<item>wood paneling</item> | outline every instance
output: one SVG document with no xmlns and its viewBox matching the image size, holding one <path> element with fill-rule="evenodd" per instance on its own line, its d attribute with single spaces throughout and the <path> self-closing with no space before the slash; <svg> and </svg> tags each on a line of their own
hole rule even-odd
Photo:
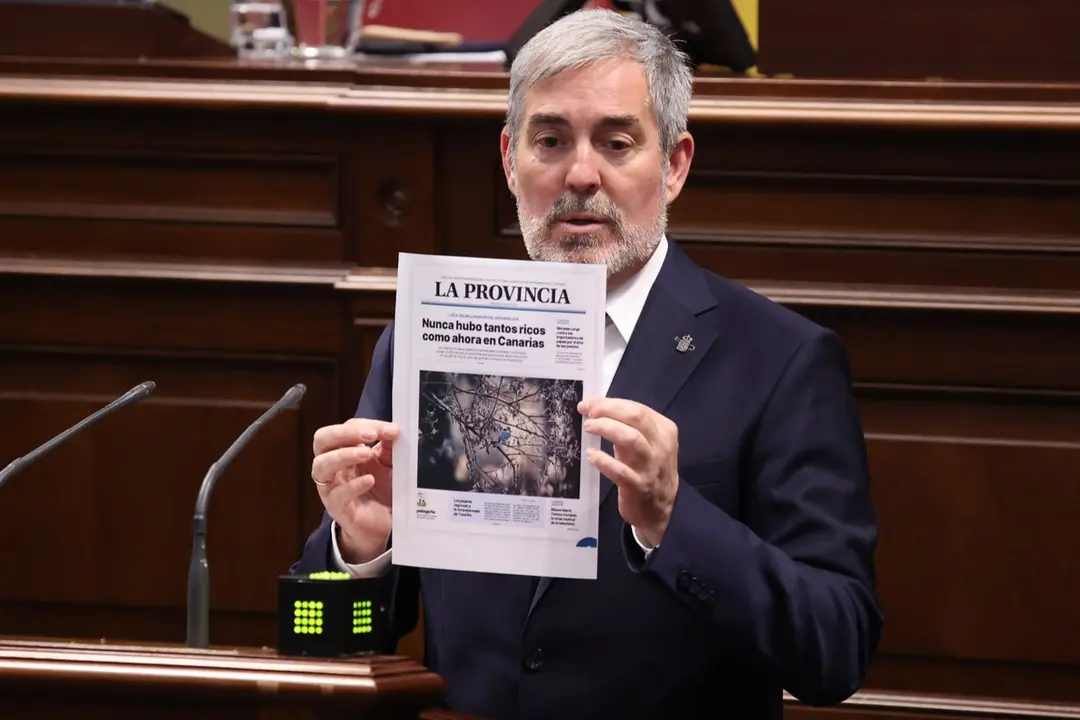
<svg viewBox="0 0 1080 720">
<path fill-rule="evenodd" d="M 763 73 L 790 73 L 804 77 L 913 78 L 1038 82 L 1075 82 L 1079 80 L 1080 48 L 1075 41 L 1074 30 L 1080 23 L 1080 8 L 1068 0 L 1026 0 L 1022 4 L 1005 0 L 881 0 L 872 4 L 856 0 L 816 0 L 813 4 L 796 0 L 763 0 L 760 4 L 759 31 L 762 39 L 759 64 Z"/>
<path fill-rule="evenodd" d="M 1075 290 L 1080 272 L 1080 167 L 1069 160 L 1080 156 L 1079 137 L 1012 132 L 954 140 L 953 132 L 915 127 L 906 131 L 865 128 L 859 131 L 745 130 L 724 124 L 698 123 L 698 151 L 685 189 L 669 213 L 670 233 L 702 263 L 739 279 L 867 285 L 973 287 L 1032 291 Z M 495 124 L 455 129 L 441 156 L 443 168 L 459 168 L 468 162 L 478 163 L 485 184 L 451 184 L 451 169 L 443 179 L 450 194 L 445 211 L 454 220 L 445 229 L 440 243 L 446 252 L 523 257 L 513 199 L 505 188 L 497 150 L 488 139 L 499 130 Z M 988 148 L 993 147 L 994 166 L 987 163 Z"/>
<path fill-rule="evenodd" d="M 173 389 L 113 418 L 89 438 L 77 437 L 61 452 L 45 458 L 23 474 L 0 512 L 0 540 L 14 545 L 30 521 L 44 520 L 37 542 L 38 553 L 17 555 L 4 566 L 3 601 L 63 602 L 75 605 L 175 606 L 175 599 L 184 595 L 193 499 L 206 470 L 222 453 L 218 437 L 238 436 L 295 374 L 283 368 L 261 382 L 251 382 L 258 369 L 250 367 L 235 373 L 215 372 L 215 379 L 232 380 L 232 387 L 216 398 L 195 371 L 157 366 L 151 370 L 158 382 Z M 217 607 L 227 610 L 273 612 L 276 569 L 288 562 L 301 532 L 296 513 L 295 478 L 304 472 L 299 419 L 294 411 L 269 424 L 236 462 L 212 502 L 208 545 L 216 579 L 213 600 Z M 6 440 L 14 447 L 32 447 L 36 438 L 47 437 L 85 417 L 110 399 L 94 387 L 95 367 L 84 372 L 79 361 L 67 358 L 47 364 L 30 354 L 21 363 L 16 355 L 5 366 L 5 380 L 14 383 L 0 393 L 0 413 L 22 419 Z M 257 494 L 261 521 L 238 533 L 228 527 L 246 516 Z M 147 368 L 123 368 L 123 357 L 113 358 L 108 371 L 132 377 Z M 39 555 L 51 558 L 58 572 L 39 572 Z M 36 504 L 48 510 L 27 518 L 20 509 Z M 27 385 L 54 388 L 50 393 L 19 390 Z M 185 386 L 199 388 L 195 398 L 179 394 Z M 54 390 L 62 385 L 79 387 L 78 395 Z M 106 566 L 95 560 L 101 556 L 124 560 Z M 132 461 L 144 466 L 140 472 L 125 471 Z M 232 553 L 221 555 L 222 542 L 228 539 Z M 161 427 L 183 429 L 163 434 Z M 153 447 L 151 454 L 135 449 Z"/>
<path fill-rule="evenodd" d="M 412 121 L 403 123 L 363 123 L 351 135 L 351 167 L 355 169 L 355 187 L 344 200 L 345 205 L 354 206 L 356 215 L 355 236 L 358 241 L 352 257 L 365 264 L 376 267 L 397 267 L 397 252 L 425 253 L 435 251 L 435 198 L 434 127 L 430 124 Z M 388 153 L 392 153 L 394 159 L 388 163 Z"/>
<path fill-rule="evenodd" d="M 962 658 L 971 661 L 1080 665 L 1080 649 L 1074 641 L 1080 627 L 1071 607 L 1080 587 L 1080 566 L 1075 565 L 1072 549 L 1060 542 L 1074 531 L 1072 510 L 1080 501 L 1080 397 L 975 397 L 906 398 L 901 388 L 893 401 L 862 397 L 870 458 L 875 470 L 874 493 L 882 535 L 878 559 L 883 569 L 879 589 L 891 619 L 879 651 L 888 655 Z"/>
<path fill-rule="evenodd" d="M 393 313 L 397 251 L 525 257 L 497 153 L 506 93 L 498 72 L 381 67 L 221 65 L 190 63 L 157 69 L 180 79 L 154 81 L 144 65 L 127 69 L 136 79 L 0 78 L 0 152 L 18 159 L 28 183 L 0 169 L 6 207 L 0 218 L 0 303 L 19 312 L 0 314 L 0 412 L 25 420 L 0 441 L 3 455 L 19 455 L 116 394 L 145 379 L 158 381 L 158 393 L 62 448 L 4 488 L 0 541 L 23 552 L 3 574 L 0 633 L 27 627 L 75 636 L 180 639 L 193 494 L 207 467 L 249 421 L 297 381 L 311 388 L 301 408 L 267 427 L 227 473 L 212 503 L 210 532 L 215 642 L 272 642 L 268 582 L 295 558 L 322 510 L 308 477 L 313 429 L 353 414 L 376 342 Z M 944 717 L 958 711 L 947 703 L 913 701 L 933 693 L 992 696 L 997 706 L 967 706 L 961 717 L 1002 717 L 1008 700 L 1080 702 L 1080 666 L 1071 599 L 1080 594 L 1080 571 L 1071 556 L 1080 534 L 1069 513 L 1080 498 L 1080 87 L 701 79 L 691 115 L 698 151 L 687 189 L 672 209 L 670 234 L 698 261 L 837 331 L 848 346 L 869 445 L 881 532 L 879 575 L 887 625 L 864 692 L 841 710 L 819 711 L 792 704 L 790 716 Z M 78 565 L 76 587 L 37 571 L 67 560 Z M 73 169 L 74 178 L 52 185 L 48 167 Z M 84 66 L 87 74 L 121 73 L 121 65 Z M 417 632 L 402 647 L 416 658 L 423 651 Z M 60 112 L 78 109 L 80 132 Z"/>
<path fill-rule="evenodd" d="M 803 304 L 793 292 L 788 297 L 788 303 L 844 336 L 860 381 L 902 383 L 913 393 L 927 385 L 943 385 L 958 389 L 988 387 L 1019 390 L 1077 391 L 1080 387 L 1080 367 L 1075 360 L 1080 352 L 1080 303 L 1061 294 L 1046 296 L 1018 296 L 1002 291 L 984 290 L 981 296 L 926 293 L 906 297 L 902 292 L 865 300 L 867 308 L 862 311 L 858 305 L 821 308 Z M 880 299 L 885 306 L 870 306 L 871 299 Z M 986 304 L 976 310 L 980 298 Z M 993 301 L 987 302 L 988 293 L 993 295 Z"/>
<path fill-rule="evenodd" d="M 27 311 L 3 315 L 4 352 L 0 356 L 0 415 L 18 419 L 0 441 L 5 458 L 23 454 L 146 378 L 157 382 L 155 395 L 108 418 L 30 467 L 4 487 L 6 501 L 0 504 L 0 542 L 23 549 L 0 569 L 0 625 L 6 630 L 48 635 L 66 627 L 69 635 L 171 641 L 182 640 L 194 499 L 209 467 L 256 417 L 298 381 L 309 387 L 303 404 L 265 426 L 219 481 L 210 504 L 208 535 L 213 642 L 274 643 L 275 577 L 289 567 L 318 514 L 303 510 L 319 503 L 309 481 L 313 430 L 336 417 L 338 357 L 343 329 L 329 291 L 306 286 L 287 288 L 255 284 L 156 281 L 110 277 L 62 279 L 44 275 L 5 279 L 0 289 L 9 308 L 20 302 Z"/>
<path fill-rule="evenodd" d="M 180 155 L 25 152 L 13 151 L 3 157 L 5 176 L 0 187 L 4 200 L 0 209 L 6 216 L 55 217 L 85 220 L 106 219 L 265 225 L 293 225 L 303 227 L 336 228 L 337 196 L 333 158 L 237 157 L 218 155 Z"/>
<path fill-rule="evenodd" d="M 706 169 L 693 173 L 679 205 L 678 227 L 711 228 L 718 225 L 729 235 L 752 229 L 758 237 L 773 234 L 780 238 L 789 233 L 850 236 L 867 234 L 916 238 L 923 235 L 942 237 L 973 234 L 1017 238 L 1036 247 L 1040 240 L 1059 239 L 1080 227 L 1080 180 L 977 179 L 964 177 L 861 174 L 846 172 L 803 173 L 760 170 L 725 171 Z M 997 200 L 987 206 L 987 197 Z"/>
<path fill-rule="evenodd" d="M 185 109 L 169 114 L 157 106 L 122 112 L 107 108 L 88 108 L 80 112 L 77 134 L 54 112 L 9 111 L 0 143 L 0 251 L 19 253 L 48 253 L 270 261 L 345 261 L 347 254 L 343 222 L 345 141 L 340 127 L 332 131 L 318 118 L 305 122 L 315 135 L 300 142 L 280 129 L 299 121 L 286 113 L 269 118 L 248 112 L 224 115 Z M 191 128 L 206 128 L 213 137 L 191 133 Z"/>
</svg>

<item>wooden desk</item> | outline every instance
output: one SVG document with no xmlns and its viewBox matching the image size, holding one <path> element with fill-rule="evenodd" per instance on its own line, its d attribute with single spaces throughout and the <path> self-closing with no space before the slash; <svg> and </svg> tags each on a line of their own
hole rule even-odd
<svg viewBox="0 0 1080 720">
<path fill-rule="evenodd" d="M 808 708 L 791 702 L 786 706 L 784 716 L 790 720 L 955 720 L 962 717 L 971 720 L 1023 720 L 1029 718 L 1040 718 L 1054 720 L 1073 720 L 1080 717 L 1080 705 L 1060 703 L 1014 702 L 983 698 L 936 696 L 923 693 L 887 693 L 868 691 L 861 691 L 839 708 Z"/>
<path fill-rule="evenodd" d="M 182 647 L 141 644 L 127 645 L 12 639 L 0 639 L 0 686 L 4 699 L 4 712 L 14 716 L 58 720 L 81 718 L 212 718 L 280 720 L 340 720 L 344 718 L 395 718 L 415 720 L 469 720 L 440 709 L 443 680 L 405 657 L 379 657 L 332 660 L 282 657 L 271 651 L 249 648 L 227 648 L 192 650 Z"/>
<path fill-rule="evenodd" d="M 513 204 L 499 170 L 497 137 L 505 102 L 505 78 L 497 69 L 258 65 L 208 62 L 138 64 L 7 61 L 0 83 L 0 411 L 8 419 L 0 455 L 13 458 L 141 380 L 158 381 L 155 398 L 112 418 L 14 480 L 0 497 L 0 547 L 11 548 L 0 571 L 0 631 L 162 641 L 181 640 L 191 509 L 204 470 L 261 411 L 298 380 L 310 388 L 303 406 L 268 426 L 222 478 L 211 504 L 212 642 L 257 645 L 272 642 L 273 580 L 296 556 L 322 509 L 309 479 L 311 435 L 319 425 L 348 417 L 355 408 L 374 343 L 392 315 L 395 257 L 401 251 L 523 257 Z M 670 215 L 670 235 L 701 262 L 839 331 L 849 347 L 873 468 L 873 490 L 881 525 L 879 579 L 887 616 L 884 638 L 866 688 L 1080 702 L 1080 636 L 1077 508 L 1080 494 L 1080 86 L 702 79 L 691 115 L 699 152 L 686 188 Z M 403 650 L 419 657 L 418 635 Z"/>
</svg>

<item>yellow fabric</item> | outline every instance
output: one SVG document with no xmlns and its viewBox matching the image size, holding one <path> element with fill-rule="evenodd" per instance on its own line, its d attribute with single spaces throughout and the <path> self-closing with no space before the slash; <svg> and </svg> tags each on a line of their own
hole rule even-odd
<svg viewBox="0 0 1080 720">
<path fill-rule="evenodd" d="M 759 48 L 759 29 L 758 18 L 759 0 L 733 0 L 733 4 L 738 14 L 746 29 L 752 43 L 755 48 Z"/>
<path fill-rule="evenodd" d="M 230 39 L 230 4 L 228 0 L 159 0 L 163 4 L 188 16 L 191 24 L 194 28 L 228 43 Z"/>
</svg>

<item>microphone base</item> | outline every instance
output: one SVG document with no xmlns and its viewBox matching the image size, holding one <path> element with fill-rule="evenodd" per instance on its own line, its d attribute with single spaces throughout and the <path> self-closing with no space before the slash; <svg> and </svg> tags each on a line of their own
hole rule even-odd
<svg viewBox="0 0 1080 720">
<path fill-rule="evenodd" d="M 386 590 L 388 583 L 385 578 L 358 579 L 336 571 L 296 576 L 280 576 L 278 580 L 278 633 L 277 652 L 286 656 L 345 657 L 385 653 L 391 635 L 389 599 Z"/>
</svg>

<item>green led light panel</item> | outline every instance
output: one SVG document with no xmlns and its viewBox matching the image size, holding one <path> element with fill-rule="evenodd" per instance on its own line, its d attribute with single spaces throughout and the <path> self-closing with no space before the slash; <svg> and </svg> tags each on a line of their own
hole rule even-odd
<svg viewBox="0 0 1080 720">
<path fill-rule="evenodd" d="M 372 602 L 367 600 L 353 602 L 353 635 L 370 633 L 373 631 L 372 624 Z"/>
<path fill-rule="evenodd" d="M 294 604 L 293 620 L 294 624 L 293 629 L 295 634 L 323 634 L 323 603 L 319 601 L 302 601 L 296 600 Z"/>
</svg>

